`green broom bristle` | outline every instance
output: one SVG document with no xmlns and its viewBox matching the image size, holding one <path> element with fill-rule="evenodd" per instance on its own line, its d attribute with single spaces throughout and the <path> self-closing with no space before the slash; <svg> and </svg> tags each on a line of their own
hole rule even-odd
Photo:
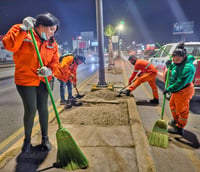
<svg viewBox="0 0 200 172">
<path fill-rule="evenodd" d="M 156 121 L 156 122 L 153 128 L 153 132 L 151 134 L 149 138 L 149 144 L 153 146 L 163 147 L 164 148 L 168 148 L 168 138 L 167 125 L 165 121 L 163 120 L 160 120 Z"/>
<path fill-rule="evenodd" d="M 69 170 L 81 169 L 89 167 L 88 166 L 88 161 L 76 143 L 67 129 L 63 128 L 59 128 L 61 129 L 58 129 L 56 134 L 57 142 L 57 163 L 63 168 Z"/>
</svg>

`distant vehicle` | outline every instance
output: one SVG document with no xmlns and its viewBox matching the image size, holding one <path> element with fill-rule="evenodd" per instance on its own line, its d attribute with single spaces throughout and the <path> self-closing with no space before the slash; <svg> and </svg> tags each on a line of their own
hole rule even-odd
<svg viewBox="0 0 200 172">
<path fill-rule="evenodd" d="M 0 41 L 0 63 L 14 62 L 13 61 L 13 57 L 12 59 L 13 53 L 11 52 L 6 50 L 3 45 L 2 41 Z"/>
<path fill-rule="evenodd" d="M 169 54 L 171 55 L 177 47 L 178 43 L 168 43 L 170 44 L 163 45 L 159 50 L 153 57 L 149 58 L 149 60 L 158 70 L 157 78 L 163 82 L 165 82 L 167 71 L 167 69 L 165 64 L 168 59 L 169 61 Z M 194 79 L 195 90 L 200 90 L 200 42 L 185 42 L 185 48 L 187 52 L 187 55 L 193 55 L 195 58 L 194 64 L 196 69 L 196 73 Z"/>
</svg>

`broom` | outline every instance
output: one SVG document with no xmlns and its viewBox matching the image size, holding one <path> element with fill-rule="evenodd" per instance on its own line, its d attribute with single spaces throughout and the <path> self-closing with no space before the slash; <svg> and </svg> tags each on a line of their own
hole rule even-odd
<svg viewBox="0 0 200 172">
<path fill-rule="evenodd" d="M 50 95 L 51 100 L 58 124 L 58 129 L 56 133 L 57 143 L 57 162 L 55 163 L 54 164 L 55 167 L 63 168 L 69 170 L 81 169 L 89 167 L 88 166 L 88 161 L 78 146 L 75 141 L 72 137 L 68 130 L 62 127 L 58 113 L 54 100 L 52 93 L 47 77 L 45 77 L 45 79 L 48 91 Z M 38 48 L 32 29 L 30 31 L 31 35 L 34 45 L 38 58 L 39 62 L 41 67 L 44 66 L 39 52 Z"/>
<path fill-rule="evenodd" d="M 168 137 L 167 124 L 163 119 L 165 104 L 166 99 L 166 95 L 164 93 L 164 98 L 162 106 L 161 117 L 161 119 L 156 121 L 156 122 L 153 127 L 153 131 L 150 135 L 149 140 L 149 144 L 153 146 L 163 147 L 164 148 L 168 148 Z M 168 84 L 170 69 L 170 67 L 169 66 L 167 73 L 165 85 L 165 88 L 167 88 Z M 159 43 L 156 43 L 159 47 L 165 51 L 170 57 L 170 60 L 172 60 L 172 56 L 167 52 L 163 49 Z"/>
</svg>

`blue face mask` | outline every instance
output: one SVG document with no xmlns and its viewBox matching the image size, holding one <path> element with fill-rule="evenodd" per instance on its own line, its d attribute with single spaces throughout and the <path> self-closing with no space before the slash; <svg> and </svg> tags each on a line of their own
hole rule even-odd
<svg viewBox="0 0 200 172">
<path fill-rule="evenodd" d="M 46 36 L 46 33 L 44 32 L 41 33 L 41 38 L 45 40 L 48 40 Z"/>
</svg>

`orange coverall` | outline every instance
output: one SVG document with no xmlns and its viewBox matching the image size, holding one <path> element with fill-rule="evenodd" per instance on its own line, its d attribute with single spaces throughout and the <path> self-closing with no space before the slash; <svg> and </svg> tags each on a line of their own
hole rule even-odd
<svg viewBox="0 0 200 172">
<path fill-rule="evenodd" d="M 171 112 L 175 121 L 178 121 L 177 124 L 178 127 L 183 128 L 186 126 L 189 114 L 189 104 L 190 100 L 192 97 L 194 93 L 194 87 L 192 81 L 187 87 L 177 92 L 173 93 L 170 99 L 169 105 L 170 105 Z M 184 101 L 183 99 L 184 96 Z"/>
<path fill-rule="evenodd" d="M 153 96 L 155 99 L 159 99 L 157 85 L 156 87 L 156 83 L 157 69 L 148 61 L 140 59 L 137 59 L 134 68 L 134 70 L 130 78 L 129 79 L 129 85 L 130 85 L 128 89 L 131 91 L 135 90 L 140 84 L 146 82 L 147 80 L 149 84 L 152 89 L 153 95 Z M 134 79 L 138 72 L 141 72 L 142 74 L 138 76 L 136 80 L 134 81 Z M 133 82 L 132 84 L 132 80 Z"/>
</svg>

